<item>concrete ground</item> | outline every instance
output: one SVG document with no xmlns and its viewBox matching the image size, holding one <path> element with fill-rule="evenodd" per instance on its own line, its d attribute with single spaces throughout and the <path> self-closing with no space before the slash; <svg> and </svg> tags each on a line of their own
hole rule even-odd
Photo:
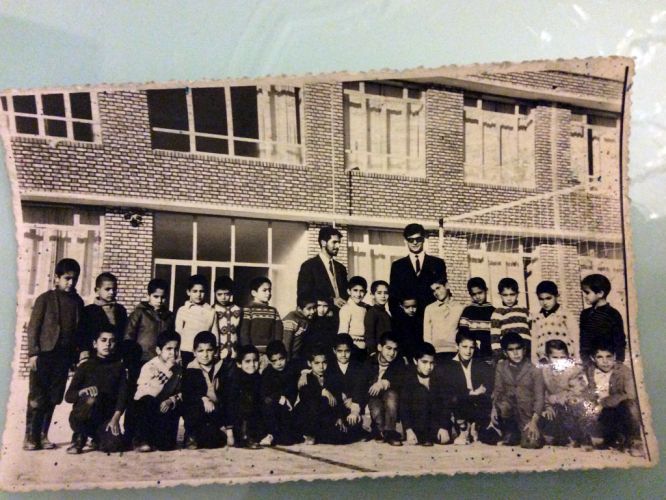
<svg viewBox="0 0 666 500">
<path fill-rule="evenodd" d="M 371 441 L 342 446 L 327 445 L 276 447 L 253 450 L 226 448 L 215 450 L 185 450 L 145 453 L 131 452 L 109 455 L 99 452 L 88 452 L 81 455 L 68 455 L 65 451 L 71 435 L 67 419 L 71 405 L 61 404 L 55 412 L 50 438 L 59 445 L 58 449 L 27 452 L 22 450 L 27 382 L 18 380 L 11 395 L 0 463 L 0 477 L 2 488 L 11 490 L 108 487 L 112 488 L 162 486 L 181 484 L 228 483 L 349 478 L 364 476 L 409 475 L 462 472 L 466 473 L 641 466 L 650 465 L 647 460 L 610 450 L 586 452 L 580 449 L 556 447 L 546 447 L 540 450 L 528 450 L 512 447 L 490 446 L 477 443 L 467 446 L 436 446 L 427 448 L 416 446 L 395 447 Z"/>
</svg>

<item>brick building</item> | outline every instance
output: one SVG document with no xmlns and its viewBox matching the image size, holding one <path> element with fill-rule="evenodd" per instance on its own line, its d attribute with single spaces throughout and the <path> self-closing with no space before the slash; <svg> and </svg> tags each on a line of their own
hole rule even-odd
<svg viewBox="0 0 666 500">
<path fill-rule="evenodd" d="M 579 63 L 535 63 L 509 68 L 493 66 L 339 77 L 272 78 L 253 81 L 92 87 L 53 90 L 13 91 L 2 93 L 2 126 L 11 177 L 21 199 L 19 326 L 26 322 L 34 296 L 49 288 L 56 260 L 71 255 L 84 265 L 79 290 L 86 301 L 92 300 L 95 275 L 105 269 L 120 277 L 119 299 L 131 309 L 144 295 L 146 282 L 155 275 L 171 282 L 170 306 L 175 309 L 184 301 L 184 282 L 193 271 L 210 277 L 231 274 L 239 286 L 237 302 L 248 300 L 245 284 L 254 276 L 268 274 L 274 282 L 274 303 L 284 316 L 295 304 L 295 276 L 302 260 L 318 251 L 316 235 L 321 224 L 335 223 L 345 235 L 339 257 L 351 272 L 369 279 L 387 279 L 392 260 L 406 254 L 400 230 L 409 222 L 420 222 L 429 230 L 428 251 L 445 258 L 455 297 L 466 298 L 465 281 L 474 274 L 485 277 L 493 291 L 501 276 L 514 276 L 522 285 L 521 301 L 536 310 L 534 288 L 540 279 L 553 279 L 560 285 L 564 304 L 573 310 L 581 309 L 580 276 L 593 271 L 605 272 L 616 286 L 611 299 L 621 311 L 624 297 L 619 181 L 620 115 L 623 87 L 622 73 L 593 76 Z"/>
</svg>

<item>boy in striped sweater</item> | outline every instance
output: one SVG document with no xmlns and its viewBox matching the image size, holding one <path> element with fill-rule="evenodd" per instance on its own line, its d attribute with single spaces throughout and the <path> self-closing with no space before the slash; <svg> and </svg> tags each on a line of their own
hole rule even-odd
<svg viewBox="0 0 666 500">
<path fill-rule="evenodd" d="M 518 305 L 518 299 L 519 287 L 517 281 L 509 277 L 499 280 L 498 289 L 502 302 L 502 306 L 495 309 L 491 316 L 491 343 L 494 359 L 499 361 L 502 351 L 500 341 L 508 332 L 513 332 L 519 335 L 523 339 L 526 352 L 526 357 L 529 359 L 531 355 L 531 335 L 529 321 L 529 311 L 526 307 Z"/>
<path fill-rule="evenodd" d="M 253 298 L 253 302 L 243 310 L 243 318 L 240 331 L 240 345 L 254 345 L 261 355 L 261 366 L 262 370 L 268 363 L 265 355 L 266 347 L 273 340 L 283 341 L 283 324 L 277 309 L 269 305 L 272 294 L 272 283 L 268 278 L 261 276 L 253 279 L 250 284 L 251 294 Z"/>
<path fill-rule="evenodd" d="M 472 303 L 465 308 L 460 319 L 459 328 L 468 330 L 475 340 L 474 357 L 488 360 L 492 360 L 491 335 L 491 317 L 496 308 L 487 301 L 487 295 L 488 289 L 485 280 L 480 277 L 473 277 L 467 282 L 467 287 Z"/>
</svg>

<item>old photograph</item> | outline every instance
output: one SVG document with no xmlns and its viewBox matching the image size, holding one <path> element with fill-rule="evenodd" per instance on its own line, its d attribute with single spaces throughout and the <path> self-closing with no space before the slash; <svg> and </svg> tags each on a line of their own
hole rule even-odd
<svg viewBox="0 0 666 500">
<path fill-rule="evenodd" d="M 652 466 L 658 460 L 639 351 L 627 189 L 627 171 L 633 61 L 625 57 L 443 67 L 432 69 L 238 79 L 5 90 L 0 93 L 0 125 L 12 189 L 19 252 L 16 339 L 11 388 L 0 465 L 1 487 L 12 490 L 145 486 L 441 474 Z"/>
</svg>

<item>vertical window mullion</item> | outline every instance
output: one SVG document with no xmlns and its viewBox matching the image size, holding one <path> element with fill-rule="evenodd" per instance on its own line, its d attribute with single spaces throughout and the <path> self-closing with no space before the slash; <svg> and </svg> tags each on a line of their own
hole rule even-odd
<svg viewBox="0 0 666 500">
<path fill-rule="evenodd" d="M 45 129 L 45 121 L 43 112 L 42 97 L 41 93 L 37 93 L 39 94 L 35 94 L 35 98 L 37 113 L 36 117 L 38 122 L 38 136 L 46 136 Z"/>
<path fill-rule="evenodd" d="M 9 125 L 10 133 L 13 135 L 17 133 L 16 126 L 16 118 L 14 113 L 13 100 L 13 96 L 8 94 L 7 99 L 7 112 L 9 119 Z"/>
<path fill-rule="evenodd" d="M 231 247 L 230 252 L 230 277 L 234 280 L 234 276 L 236 257 L 236 240 L 235 236 L 236 220 L 235 218 L 231 219 L 230 232 Z"/>
<path fill-rule="evenodd" d="M 73 126 L 71 107 L 70 98 L 70 94 L 66 93 L 68 94 L 63 94 L 63 98 L 65 111 L 66 127 L 66 132 L 67 138 L 72 140 L 74 139 Z"/>
<path fill-rule="evenodd" d="M 228 146 L 229 156 L 235 156 L 235 152 L 234 129 L 230 86 L 224 86 L 225 96 L 225 103 L 227 118 L 227 122 Z M 234 244 L 232 243 L 232 249 Z"/>
<path fill-rule="evenodd" d="M 193 226 L 192 228 L 193 232 L 192 245 L 192 270 L 194 275 L 198 270 L 198 258 L 197 254 L 198 240 L 198 225 L 196 216 L 193 221 Z"/>
<path fill-rule="evenodd" d="M 274 281 L 273 271 L 272 258 L 272 221 L 269 221 L 267 231 L 267 242 L 268 246 L 267 257 L 267 261 L 269 272 L 269 280 Z"/>
<path fill-rule="evenodd" d="M 192 97 L 193 89 L 188 87 L 186 90 L 186 102 L 187 110 L 188 128 L 190 151 L 192 152 L 196 151 L 196 142 L 195 127 L 194 116 L 193 101 Z"/>
<path fill-rule="evenodd" d="M 172 312 L 174 307 L 175 289 L 175 282 L 176 268 L 176 264 L 171 264 L 171 274 L 169 287 L 170 291 L 169 296 L 169 308 Z"/>
<path fill-rule="evenodd" d="M 98 103 L 98 92 L 90 92 L 91 114 L 92 120 L 93 138 L 93 142 L 99 142 L 101 139 L 101 131 L 99 114 Z"/>
</svg>

